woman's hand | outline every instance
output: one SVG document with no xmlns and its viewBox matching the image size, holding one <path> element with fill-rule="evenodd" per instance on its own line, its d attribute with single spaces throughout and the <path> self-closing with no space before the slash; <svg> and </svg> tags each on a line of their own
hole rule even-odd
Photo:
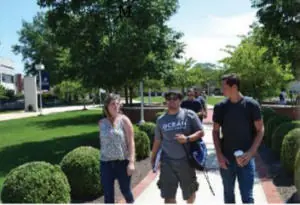
<svg viewBox="0 0 300 205">
<path fill-rule="evenodd" d="M 129 162 L 128 166 L 127 167 L 127 172 L 128 176 L 132 176 L 133 172 L 135 171 L 135 167 L 134 162 Z"/>
</svg>

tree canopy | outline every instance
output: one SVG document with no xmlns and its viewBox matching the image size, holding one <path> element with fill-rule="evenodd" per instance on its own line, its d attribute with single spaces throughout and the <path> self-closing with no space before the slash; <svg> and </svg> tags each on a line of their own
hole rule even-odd
<svg viewBox="0 0 300 205">
<path fill-rule="evenodd" d="M 300 79 L 300 55 L 299 57 L 300 47 L 300 2 L 297 0 L 251 0 L 253 8 L 258 8 L 257 16 L 259 20 L 259 22 L 263 27 L 263 33 L 264 38 L 269 45 L 270 50 L 273 55 L 275 52 L 279 53 L 280 60 L 283 64 L 290 63 L 293 71 L 294 75 Z"/>
<path fill-rule="evenodd" d="M 121 87 L 127 84 L 133 84 L 147 77 L 154 78 L 161 77 L 163 73 L 173 68 L 174 64 L 174 58 L 179 58 L 181 53 L 183 52 L 184 44 L 179 41 L 183 34 L 173 30 L 166 25 L 166 21 L 175 13 L 178 7 L 178 0 L 169 0 L 165 1 L 159 0 L 147 1 L 149 0 L 127 1 L 126 6 L 123 1 L 113 0 L 93 0 L 71 1 L 39 0 L 37 4 L 48 9 L 47 14 L 47 23 L 56 37 L 58 44 L 64 48 L 68 49 L 70 56 L 70 61 L 73 65 L 66 72 L 71 76 L 78 77 L 83 80 L 83 85 L 91 87 L 97 85 L 104 88 Z M 127 9 L 130 7 L 131 16 L 120 17 L 120 8 Z"/>
<path fill-rule="evenodd" d="M 287 65 L 284 67 L 280 64 L 278 56 L 273 56 L 271 62 L 269 59 L 265 59 L 268 53 L 268 48 L 259 46 L 254 43 L 252 39 L 252 35 L 244 38 L 240 44 L 236 47 L 228 47 L 225 51 L 230 55 L 221 61 L 225 66 L 225 73 L 234 73 L 238 74 L 241 78 L 241 92 L 245 94 L 253 97 L 259 100 L 263 100 L 267 97 L 272 97 L 278 94 L 281 88 L 285 86 L 287 82 L 293 79 L 293 76 L 291 72 L 290 65 Z"/>
</svg>

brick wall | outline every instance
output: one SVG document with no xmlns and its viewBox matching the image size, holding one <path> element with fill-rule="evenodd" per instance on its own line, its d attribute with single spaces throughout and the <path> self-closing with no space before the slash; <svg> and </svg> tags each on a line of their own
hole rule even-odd
<svg viewBox="0 0 300 205">
<path fill-rule="evenodd" d="M 269 107 L 273 109 L 276 113 L 280 114 L 285 115 L 293 119 L 294 120 L 300 120 L 300 106 L 294 107 L 296 106 L 289 106 L 273 105 L 261 105 L 264 107 Z"/>
<path fill-rule="evenodd" d="M 140 107 L 125 107 L 125 105 L 122 109 L 123 113 L 127 116 L 128 116 L 130 120 L 131 120 L 133 124 L 139 123 L 141 118 L 140 115 Z M 167 108 L 163 107 L 144 107 L 144 120 L 147 121 L 155 121 L 156 119 L 156 113 L 164 111 Z"/>
</svg>

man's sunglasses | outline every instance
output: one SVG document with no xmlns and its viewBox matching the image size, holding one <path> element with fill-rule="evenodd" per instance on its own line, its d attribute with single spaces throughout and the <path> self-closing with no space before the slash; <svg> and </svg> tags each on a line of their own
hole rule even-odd
<svg viewBox="0 0 300 205">
<path fill-rule="evenodd" d="M 168 101 L 174 100 L 175 101 L 181 98 L 178 97 L 180 96 L 173 95 L 171 96 L 167 96 L 164 98 Z"/>
</svg>

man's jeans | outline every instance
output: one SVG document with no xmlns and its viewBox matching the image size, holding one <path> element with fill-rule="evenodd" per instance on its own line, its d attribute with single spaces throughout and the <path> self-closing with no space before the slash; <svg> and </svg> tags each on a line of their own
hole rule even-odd
<svg viewBox="0 0 300 205">
<path fill-rule="evenodd" d="M 134 201 L 133 195 L 131 189 L 130 183 L 131 179 L 131 176 L 128 176 L 127 172 L 128 160 L 118 160 L 114 161 L 101 161 L 101 182 L 103 187 L 104 193 L 104 199 L 105 203 L 115 203 L 114 195 L 114 182 L 116 178 L 119 181 L 120 189 L 127 203 L 133 203 Z"/>
<path fill-rule="evenodd" d="M 253 157 L 245 167 L 239 167 L 236 162 L 234 159 L 234 161 L 230 161 L 230 164 L 226 166 L 229 169 L 224 169 L 220 168 L 220 171 L 223 183 L 224 193 L 224 202 L 227 203 L 235 203 L 235 198 L 234 189 L 235 181 L 236 177 L 237 177 L 242 200 L 242 203 L 254 203 L 253 192 L 254 181 L 255 173 L 255 162 Z"/>
</svg>

